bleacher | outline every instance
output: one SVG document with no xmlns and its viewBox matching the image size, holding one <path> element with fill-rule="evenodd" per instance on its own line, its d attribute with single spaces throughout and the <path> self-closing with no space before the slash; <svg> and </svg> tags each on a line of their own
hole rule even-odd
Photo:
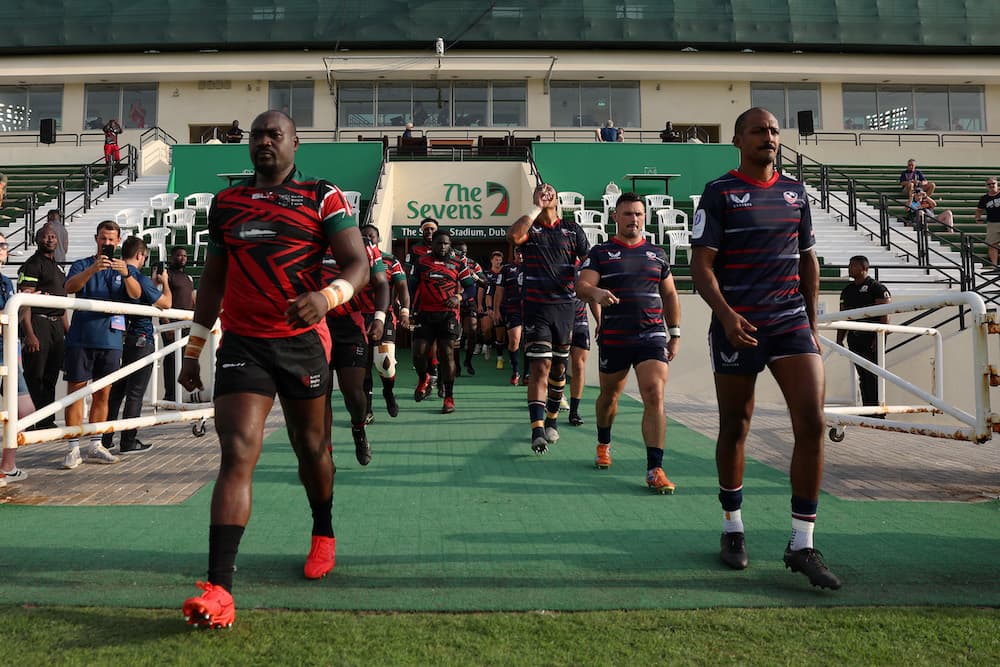
<svg viewBox="0 0 1000 667">
<path fill-rule="evenodd" d="M 80 191 L 84 189 L 84 164 L 47 164 L 43 165 L 0 165 L 0 172 L 9 177 L 3 205 L 0 209 L 0 227 L 8 227 L 27 213 L 28 196 L 33 193 L 37 196 L 36 205 L 43 206 L 57 198 L 59 191 L 59 182 L 64 181 L 67 192 Z M 107 178 L 105 165 L 92 166 L 91 175 L 95 186 L 105 183 Z"/>
</svg>

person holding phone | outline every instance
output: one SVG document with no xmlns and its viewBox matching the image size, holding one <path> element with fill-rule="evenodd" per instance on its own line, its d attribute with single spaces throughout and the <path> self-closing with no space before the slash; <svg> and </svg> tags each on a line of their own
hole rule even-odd
<svg viewBox="0 0 1000 667">
<path fill-rule="evenodd" d="M 123 349 L 123 334 L 126 328 L 125 315 L 112 315 L 83 309 L 75 311 L 67 334 L 64 370 L 68 394 L 78 391 L 91 381 L 105 377 L 119 368 Z M 112 220 L 105 220 L 98 225 L 95 237 L 97 251 L 94 256 L 77 260 L 71 267 L 64 286 L 67 294 L 75 294 L 80 298 L 124 302 L 142 296 L 142 287 L 124 260 L 114 257 L 120 241 L 120 227 Z M 119 459 L 103 446 L 100 435 L 94 435 L 91 440 L 85 459 L 81 455 L 78 436 L 70 438 L 62 468 L 75 469 L 81 462 L 104 464 L 117 463 Z M 110 385 L 92 393 L 89 422 L 94 423 L 107 421 Z M 83 400 L 74 403 L 65 409 L 65 421 L 67 428 L 83 424 Z"/>
</svg>

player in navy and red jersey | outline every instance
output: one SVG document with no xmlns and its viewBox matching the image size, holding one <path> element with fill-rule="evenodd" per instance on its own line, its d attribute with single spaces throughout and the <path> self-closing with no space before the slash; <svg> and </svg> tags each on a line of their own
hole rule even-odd
<svg viewBox="0 0 1000 667">
<path fill-rule="evenodd" d="M 208 583 L 198 583 L 204 594 L 186 600 L 182 609 L 190 624 L 219 628 L 233 623 L 235 611 L 231 590 L 238 546 L 250 515 L 253 470 L 261 452 L 264 423 L 277 393 L 281 401 L 290 441 L 298 461 L 298 472 L 313 514 L 312 545 L 303 570 L 307 578 L 321 578 L 334 567 L 336 544 L 332 524 L 333 464 L 324 433 L 324 407 L 328 381 L 329 335 L 323 318 L 328 310 L 346 300 L 367 283 L 368 269 L 361 237 L 342 192 L 329 182 L 305 177 L 295 170 L 294 157 L 299 144 L 293 120 L 281 112 L 267 111 L 253 120 L 249 148 L 255 176 L 217 194 L 209 214 L 209 249 L 179 381 L 189 392 L 202 388 L 200 358 L 202 347 L 222 308 L 223 337 L 217 355 L 214 406 L 221 451 L 220 467 L 211 502 Z M 322 257 L 329 247 L 342 267 L 342 277 L 329 286 L 322 282 Z"/>
<path fill-rule="evenodd" d="M 808 202 L 802 184 L 778 173 L 774 165 L 780 142 L 779 125 L 773 114 L 763 108 L 752 108 L 740 115 L 735 122 L 733 144 L 741 151 L 739 168 L 706 185 L 692 228 L 692 272 L 698 291 L 711 308 L 710 347 L 718 400 L 720 425 L 716 455 L 724 520 L 720 554 L 726 566 L 743 570 L 748 562 L 741 511 L 745 445 L 754 405 L 756 375 L 768 366 L 786 398 L 795 438 L 790 471 L 791 488 L 792 536 L 784 555 L 785 566 L 804 573 L 813 585 L 837 589 L 841 585 L 812 543 L 823 465 L 825 378 L 815 329 L 819 274 Z"/>
<path fill-rule="evenodd" d="M 368 412 L 371 413 L 371 366 L 379 373 L 382 383 L 382 391 L 388 414 L 394 418 L 398 416 L 399 408 L 394 393 L 396 373 L 396 362 L 395 345 L 397 328 L 410 328 L 410 296 L 405 272 L 402 265 L 394 255 L 381 251 L 381 259 L 386 268 L 386 276 L 390 289 L 389 307 L 381 341 L 373 349 L 373 361 L 366 378 L 366 386 L 368 390 Z M 369 224 L 362 227 L 362 232 L 376 247 L 380 242 L 380 232 L 373 224 Z"/>
<path fill-rule="evenodd" d="M 641 430 L 646 447 L 647 467 L 646 484 L 658 493 L 673 493 L 675 486 L 667 477 L 662 467 L 666 429 L 666 418 L 663 407 L 665 386 L 668 379 L 668 363 L 678 352 L 680 332 L 680 304 L 666 253 L 659 247 L 651 244 L 644 239 L 645 219 L 645 203 L 633 192 L 618 197 L 613 216 L 618 230 L 612 239 L 591 249 L 581 269 L 576 289 L 581 298 L 602 306 L 598 330 L 600 391 L 596 404 L 596 416 L 598 440 L 595 466 L 602 470 L 611 467 L 611 431 L 630 368 L 634 370 L 644 409 Z"/>
<path fill-rule="evenodd" d="M 503 325 L 495 320 L 493 300 L 495 291 L 500 279 L 504 256 L 501 250 L 493 250 L 490 255 L 490 266 L 486 273 L 487 283 L 480 288 L 480 296 L 483 308 L 483 316 L 480 321 L 483 340 L 483 355 L 485 360 L 490 360 L 491 348 L 497 359 L 497 370 L 503 370 L 504 329 Z"/>
<path fill-rule="evenodd" d="M 446 230 L 439 230 L 434 233 L 431 254 L 420 257 L 414 266 L 414 276 L 416 280 L 416 291 L 414 299 L 415 322 L 413 356 L 419 382 L 414 394 L 414 399 L 419 402 L 428 396 L 430 389 L 427 353 L 431 346 L 436 344 L 439 362 L 440 382 L 444 388 L 444 400 L 441 413 L 450 413 L 455 411 L 453 391 L 455 373 L 453 351 L 459 339 L 461 331 L 458 319 L 462 290 L 474 282 L 466 262 L 451 253 L 451 236 Z"/>
<path fill-rule="evenodd" d="M 381 260 L 381 251 L 365 237 L 367 259 L 369 266 L 369 282 L 366 288 L 356 293 L 351 300 L 332 309 L 327 313 L 326 320 L 332 340 L 330 367 L 337 375 L 338 384 L 351 420 L 351 430 L 357 460 L 362 465 L 368 465 L 371 459 L 371 450 L 365 427 L 369 421 L 370 405 L 368 390 L 371 385 L 366 383 L 372 361 L 372 347 L 382 339 L 389 299 L 389 289 L 384 265 Z M 323 264 L 324 282 L 331 282 L 341 276 L 341 267 L 332 255 L 326 255 Z M 328 399 L 326 410 L 327 425 L 332 429 L 332 408 Z M 328 398 L 332 397 L 332 382 L 327 391 Z"/>
<path fill-rule="evenodd" d="M 498 329 L 502 330 L 502 338 L 506 339 L 509 360 L 511 365 L 510 385 L 517 386 L 520 382 L 519 366 L 521 338 L 523 327 L 523 254 L 520 247 L 514 247 L 514 261 L 503 266 L 497 281 L 493 297 L 494 317 Z M 503 368 L 501 356 L 498 354 L 497 370 Z"/>
<path fill-rule="evenodd" d="M 465 370 L 470 375 L 474 375 L 475 371 L 472 362 L 477 336 L 477 318 L 480 311 L 478 305 L 480 288 L 486 285 L 487 279 L 482 267 L 476 260 L 468 256 L 468 247 L 466 242 L 458 241 L 453 246 L 453 252 L 467 263 L 474 284 L 464 288 L 460 308 L 460 320 L 462 328 L 462 336 L 454 352 L 454 361 L 457 377 L 461 372 L 460 354 L 463 347 L 465 351 L 464 362 Z"/>
<path fill-rule="evenodd" d="M 556 190 L 550 185 L 542 183 L 536 187 L 533 195 L 534 209 L 517 220 L 508 230 L 507 236 L 512 243 L 524 249 L 524 336 L 529 369 L 528 405 L 532 431 L 532 450 L 539 455 L 547 451 L 547 445 L 558 441 L 557 419 L 564 388 L 574 317 L 574 286 L 577 263 L 588 255 L 589 245 L 582 227 L 574 223 L 566 223 L 561 220 Z"/>
<path fill-rule="evenodd" d="M 574 426 L 582 426 L 584 421 L 579 413 L 579 409 L 585 385 L 585 368 L 591 346 L 590 325 L 588 314 L 588 304 L 577 297 L 575 301 L 575 309 L 573 331 L 571 339 L 570 358 L 570 393 L 568 422 Z M 599 304 L 590 303 L 589 307 L 594 316 L 596 322 L 601 322 L 601 308 Z"/>
</svg>

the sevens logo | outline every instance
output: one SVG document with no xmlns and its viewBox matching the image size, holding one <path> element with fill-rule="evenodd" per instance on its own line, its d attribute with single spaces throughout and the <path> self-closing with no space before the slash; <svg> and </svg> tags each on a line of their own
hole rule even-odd
<svg viewBox="0 0 1000 667">
<path fill-rule="evenodd" d="M 487 197 L 497 194 L 501 194 L 501 199 L 491 214 L 491 216 L 507 216 L 510 204 L 508 191 L 502 184 L 495 182 L 487 182 Z"/>
</svg>

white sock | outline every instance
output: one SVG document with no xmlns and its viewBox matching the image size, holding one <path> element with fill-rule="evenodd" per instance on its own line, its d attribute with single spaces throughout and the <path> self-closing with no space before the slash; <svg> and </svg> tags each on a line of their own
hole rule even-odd
<svg viewBox="0 0 1000 667">
<path fill-rule="evenodd" d="M 95 449 L 99 447 L 103 447 L 103 445 L 101 437 L 91 438 L 90 445 L 90 449 Z"/>
<path fill-rule="evenodd" d="M 68 440 L 69 450 L 71 451 L 79 448 L 79 439 L 77 438 L 72 438 Z"/>
<path fill-rule="evenodd" d="M 723 533 L 745 532 L 741 516 L 741 510 L 738 509 L 733 511 L 724 511 L 723 518 Z"/>
<path fill-rule="evenodd" d="M 813 539 L 814 523 L 792 518 L 792 528 L 790 540 L 790 550 L 795 551 L 807 548 L 813 548 Z"/>
</svg>

